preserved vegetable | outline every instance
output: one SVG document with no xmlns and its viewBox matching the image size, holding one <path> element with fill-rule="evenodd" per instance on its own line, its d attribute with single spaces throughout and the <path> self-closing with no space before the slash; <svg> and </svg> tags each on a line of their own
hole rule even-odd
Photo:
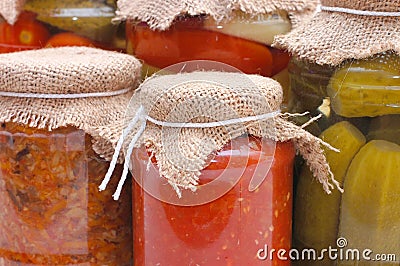
<svg viewBox="0 0 400 266">
<path fill-rule="evenodd" d="M 311 247 L 315 248 L 319 251 L 330 246 L 335 247 L 338 232 L 340 205 L 342 194 L 335 190 L 331 195 L 327 196 L 320 186 L 314 179 L 309 169 L 303 167 L 297 186 L 296 201 L 296 207 L 294 211 L 294 242 L 296 247 L 307 248 Z M 335 124 L 324 131 L 319 137 L 340 150 L 340 153 L 334 151 L 326 150 L 326 156 L 335 177 L 342 185 L 349 165 L 358 151 L 366 142 L 364 135 L 353 125 L 347 121 L 343 121 Z M 327 257 L 324 264 L 329 264 Z"/>
<path fill-rule="evenodd" d="M 339 235 L 346 236 L 349 242 L 349 248 L 356 248 L 362 250 L 368 249 L 373 250 L 374 254 L 393 254 L 398 259 L 400 255 L 400 230 L 398 226 L 400 222 L 400 207 L 399 200 L 400 184 L 398 176 L 400 169 L 400 146 L 390 142 L 382 140 L 372 140 L 362 147 L 352 161 L 348 169 L 344 185 L 348 192 L 343 195 L 341 207 L 339 231 Z M 375 262 L 366 262 L 363 259 L 363 265 L 373 265 Z M 339 262 L 338 265 L 346 265 L 346 262 Z M 368 205 L 368 211 L 364 210 Z"/>
<path fill-rule="evenodd" d="M 314 111 L 323 104 L 323 100 L 327 95 L 326 88 L 329 82 L 331 76 L 334 70 L 333 68 L 326 65 L 322 66 L 301 61 L 296 58 L 292 58 L 289 63 L 288 68 L 290 79 L 290 89 L 293 94 L 292 101 L 290 105 L 290 110 L 299 112 L 310 111 Z"/>
<path fill-rule="evenodd" d="M 150 68 L 161 68 L 182 62 L 194 60 L 211 60 L 229 64 L 248 74 L 259 74 L 270 77 L 285 69 L 289 61 L 289 54 L 270 47 L 273 37 L 277 34 L 281 34 L 290 30 L 291 26 L 286 14 L 266 14 L 252 17 L 248 14 L 240 12 L 233 12 L 233 19 L 218 23 L 208 16 L 201 15 L 192 17 L 188 16 L 179 16 L 170 27 L 164 31 L 150 29 L 146 23 L 140 23 L 133 21 L 128 21 L 126 26 L 127 46 L 127 51 L 144 60 L 145 64 L 150 66 L 143 69 L 147 72 Z"/>
<path fill-rule="evenodd" d="M 112 201 L 111 192 L 99 193 L 97 187 L 105 173 L 109 164 L 92 151 L 90 136 L 72 127 L 56 129 L 50 132 L 46 130 L 26 127 L 12 123 L 4 123 L 0 130 L 0 201 L 2 205 L 0 216 L 0 261 L 7 265 L 67 265 L 71 264 L 98 265 L 130 265 L 132 259 L 130 202 L 131 196 L 127 187 L 122 195 L 123 201 Z M 119 167 L 117 172 L 121 172 Z"/>
<path fill-rule="evenodd" d="M 277 143 L 274 154 L 274 141 L 252 137 L 240 137 L 227 144 L 222 150 L 217 152 L 207 167 L 203 169 L 200 178 L 200 185 L 209 183 L 219 177 L 223 171 L 228 170 L 232 179 L 241 179 L 224 195 L 210 202 L 194 206 L 181 206 L 167 202 L 153 195 L 162 194 L 163 198 L 176 197 L 175 192 L 166 182 L 159 178 L 157 169 L 146 173 L 147 159 L 147 152 L 143 148 L 135 152 L 132 159 L 135 163 L 133 174 L 136 180 L 133 184 L 134 196 L 133 206 L 134 232 L 134 265 L 238 265 L 291 265 L 288 260 L 279 260 L 275 254 L 272 260 L 266 259 L 258 258 L 257 254 L 260 249 L 269 248 L 289 250 L 291 245 L 292 176 L 294 155 L 294 147 L 291 142 Z M 255 191 L 249 191 L 249 183 L 256 168 L 268 163 L 273 155 L 273 163 L 270 171 L 261 185 Z M 217 181 L 216 186 L 225 186 L 229 179 Z M 153 187 L 150 191 L 146 191 L 147 186 Z M 211 193 L 212 185 L 207 191 Z M 155 189 L 162 192 L 154 193 Z"/>
<path fill-rule="evenodd" d="M 334 247 L 337 237 L 345 237 L 349 243 L 347 248 L 369 248 L 375 252 L 387 253 L 399 255 L 399 247 L 400 231 L 394 228 L 400 222 L 397 205 L 390 202 L 399 202 L 400 189 L 393 181 L 396 165 L 400 162 L 396 156 L 399 126 L 397 93 L 399 84 L 398 76 L 399 56 L 391 52 L 386 52 L 364 59 L 347 61 L 335 68 L 330 76 L 325 72 L 308 73 L 311 78 L 302 79 L 293 71 L 291 80 L 300 80 L 306 85 L 302 87 L 304 95 L 311 95 L 321 103 L 328 98 L 327 111 L 319 124 L 321 128 L 328 127 L 322 135 L 323 139 L 340 150 L 339 154 L 332 156 L 328 153 L 327 158 L 336 178 L 342 183 L 345 191 L 342 197 L 338 195 L 325 196 L 312 181 L 307 169 L 302 170 L 297 189 L 294 229 L 294 239 L 298 247 L 311 247 L 320 250 L 330 245 Z M 318 91 L 305 90 L 316 85 L 311 82 L 321 76 L 329 79 L 325 86 L 320 86 Z M 322 105 L 317 109 L 309 109 L 311 105 L 301 111 L 321 112 Z M 303 70 L 323 68 L 323 66 L 314 67 L 308 63 L 301 63 L 309 66 Z M 343 261 L 339 261 L 340 265 L 348 265 Z M 330 138 L 323 137 L 329 132 Z"/>
<path fill-rule="evenodd" d="M 121 46 L 119 26 L 111 24 L 111 19 L 114 17 L 115 5 L 114 1 L 99 0 L 87 0 L 83 1 L 69 0 L 65 1 L 49 0 L 27 0 L 15 24 L 11 25 L 0 18 L 0 53 L 10 52 L 48 47 L 69 46 L 91 46 L 104 49 L 113 50 L 125 50 Z M 57 38 L 57 42 L 52 39 Z"/>
<path fill-rule="evenodd" d="M 124 170 L 117 188 L 113 196 L 117 200 L 127 172 L 131 170 L 133 178 L 133 206 L 134 262 L 135 266 L 169 265 L 290 265 L 289 252 L 291 246 L 293 182 L 293 166 L 296 149 L 305 158 L 316 178 L 327 192 L 340 186 L 333 177 L 320 144 L 332 149 L 328 144 L 287 120 L 287 115 L 280 114 L 278 109 L 282 100 L 282 89 L 276 81 L 263 76 L 219 71 L 209 70 L 197 71 L 199 62 L 185 62 L 181 67 L 181 73 L 176 74 L 156 75 L 143 82 L 132 99 L 123 128 L 123 135 L 119 131 L 121 126 L 113 128 L 112 133 L 117 142 L 109 172 L 99 187 L 100 191 L 106 188 L 113 165 L 121 152 L 125 152 Z"/>
<path fill-rule="evenodd" d="M 5 22 L 0 20 L 0 52 L 3 53 L 16 51 L 20 50 L 37 49 L 43 46 L 47 41 L 50 37 L 50 33 L 48 29 L 40 22 L 34 18 L 37 16 L 33 13 L 25 12 L 19 16 L 19 20 L 13 25 L 11 25 Z"/>
<path fill-rule="evenodd" d="M 335 176 L 343 186 L 344 194 L 324 195 L 318 192 L 314 182 L 305 181 L 304 176 L 309 176 L 304 168 L 298 182 L 295 204 L 294 237 L 297 247 L 316 248 L 321 256 L 325 251 L 325 261 L 309 259 L 302 260 L 298 265 L 400 265 L 400 217 L 399 213 L 400 191 L 398 169 L 400 163 L 398 139 L 399 122 L 400 50 L 398 44 L 399 17 L 396 13 L 400 7 L 400 2 L 388 0 L 321 0 L 320 10 L 314 13 L 313 17 L 289 33 L 275 38 L 275 45 L 280 48 L 289 50 L 294 58 L 289 69 L 293 88 L 293 103 L 288 110 L 299 112 L 309 111 L 313 116 L 319 115 L 318 125 L 324 140 L 341 151 L 337 154 L 327 153 L 327 159 Z M 336 258 L 326 255 L 326 251 L 331 248 L 338 250 Z"/>
</svg>

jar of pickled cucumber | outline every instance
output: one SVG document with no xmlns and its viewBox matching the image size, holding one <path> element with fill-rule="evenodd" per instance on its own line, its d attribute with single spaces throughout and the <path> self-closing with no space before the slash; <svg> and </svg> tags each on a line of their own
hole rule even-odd
<svg viewBox="0 0 400 266">
<path fill-rule="evenodd" d="M 13 19 L 6 15 L 12 11 L 3 14 L 4 19 L 0 19 L 0 53 L 10 52 L 48 47 L 71 46 L 88 46 L 101 48 L 109 50 L 124 50 L 125 45 L 122 27 L 111 23 L 111 19 L 115 16 L 115 11 L 116 5 L 114 1 L 102 0 L 87 0 L 83 1 L 69 0 L 64 1 L 50 0 L 4 0 L 5 4 L 14 7 L 13 13 L 19 14 Z"/>
<path fill-rule="evenodd" d="M 193 70 L 189 61 L 180 66 L 181 74 L 155 75 L 142 83 L 131 101 L 126 122 L 127 128 L 122 137 L 128 148 L 125 152 L 125 167 L 131 164 L 131 171 L 133 178 L 133 213 L 134 265 L 290 265 L 290 260 L 281 254 L 290 251 L 291 243 L 293 162 L 296 148 L 309 162 L 320 181 L 329 188 L 329 169 L 319 145 L 321 141 L 304 130 L 287 121 L 285 116 L 281 116 L 279 109 L 282 99 L 282 89 L 276 81 L 261 76 L 230 72 L 204 71 L 185 73 L 186 68 Z M 279 257 L 272 250 L 281 250 Z M 118 197 L 118 190 L 114 196 Z"/>
<path fill-rule="evenodd" d="M 130 98 L 140 71 L 140 63 L 133 57 L 118 53 L 83 47 L 61 47 L 9 53 L 0 55 L 0 71 L 3 77 L 0 82 L 0 101 L 2 107 L 0 111 L 0 201 L 2 208 L 0 218 L 0 265 L 128 265 L 132 264 L 131 195 L 130 186 L 123 189 L 120 202 L 114 201 L 109 192 L 99 193 L 98 187 L 110 164 L 104 157 L 112 152 L 113 146 L 100 132 L 112 121 L 123 117 L 124 110 Z M 116 173 L 121 173 L 122 167 L 117 164 Z M 119 72 L 120 67 L 127 71 Z M 112 186 L 118 185 L 113 181 Z"/>
<path fill-rule="evenodd" d="M 398 16 L 400 5 L 398 1 L 377 1 L 373 0 L 353 1 L 344 1 L 324 0 L 320 10 L 309 22 L 302 25 L 294 32 L 277 38 L 277 45 L 292 52 L 295 58 L 290 64 L 291 85 L 298 104 L 290 106 L 299 111 L 309 111 L 314 115 L 322 114 L 318 124 L 321 138 L 341 151 L 338 153 L 327 150 L 326 155 L 332 171 L 344 190 L 343 194 L 335 192 L 331 195 L 325 195 L 313 180 L 308 170 L 303 169 L 298 181 L 294 215 L 294 242 L 298 248 L 312 248 L 318 251 L 332 247 L 343 253 L 332 259 L 322 255 L 325 265 L 398 265 L 400 258 L 400 186 L 398 175 L 398 165 L 400 165 L 400 144 L 398 131 L 400 127 L 399 75 L 400 65 L 400 51 L 397 38 L 399 33 Z M 320 265 L 321 261 L 303 259 L 299 265 Z M 355 253 L 349 256 L 351 249 Z M 367 254 L 361 253 L 367 250 Z"/>
</svg>

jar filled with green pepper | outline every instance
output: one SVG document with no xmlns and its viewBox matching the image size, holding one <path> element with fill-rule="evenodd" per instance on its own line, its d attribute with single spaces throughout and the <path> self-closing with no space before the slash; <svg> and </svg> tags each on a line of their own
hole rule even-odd
<svg viewBox="0 0 400 266">
<path fill-rule="evenodd" d="M 312 248 L 320 252 L 331 247 L 336 249 L 338 256 L 334 258 L 319 253 L 321 260 L 303 257 L 300 265 L 398 265 L 400 258 L 400 180 L 398 176 L 400 164 L 400 74 L 400 49 L 399 42 L 400 28 L 399 21 L 400 1 L 385 1 L 369 0 L 353 1 L 323 0 L 320 11 L 309 21 L 286 35 L 277 37 L 275 43 L 278 47 L 288 49 L 295 57 L 290 63 L 291 87 L 296 99 L 290 108 L 299 112 L 308 111 L 314 115 L 323 115 L 318 124 L 318 131 L 322 139 L 339 149 L 339 153 L 326 150 L 326 155 L 336 179 L 341 182 L 344 190 L 343 194 L 336 191 L 327 196 L 312 180 L 308 170 L 302 169 L 297 186 L 294 216 L 294 242 L 298 248 Z"/>
</svg>

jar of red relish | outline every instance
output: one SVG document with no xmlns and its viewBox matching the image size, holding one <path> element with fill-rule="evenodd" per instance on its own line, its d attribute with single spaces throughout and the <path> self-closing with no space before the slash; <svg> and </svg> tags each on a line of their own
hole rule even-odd
<svg viewBox="0 0 400 266">
<path fill-rule="evenodd" d="M 116 6 L 114 1 L 99 0 L 87 0 L 83 1 L 69 0 L 64 1 L 48 0 L 14 0 L 10 1 L 4 0 L 5 4 L 15 7 L 12 11 L 18 16 L 9 17 L 10 9 L 0 20 L 0 53 L 42 48 L 47 47 L 72 46 L 85 46 L 96 47 L 111 50 L 124 50 L 124 46 L 121 45 L 121 27 L 111 23 L 111 19 L 115 16 L 115 10 Z"/>
<path fill-rule="evenodd" d="M 326 156 L 332 171 L 345 190 L 343 194 L 335 192 L 328 196 L 315 183 L 308 169 L 302 169 L 297 186 L 294 213 L 294 247 L 313 249 L 320 259 L 300 258 L 300 265 L 355 265 L 400 265 L 400 184 L 397 171 L 400 161 L 399 131 L 400 127 L 400 109 L 399 88 L 400 50 L 398 46 L 400 1 L 383 1 L 371 0 L 351 1 L 323 0 L 320 12 L 293 32 L 276 39 L 281 48 L 286 48 L 292 52 L 295 58 L 290 64 L 290 72 L 296 111 L 308 111 L 322 116 L 317 125 L 320 136 L 326 142 L 339 149 L 339 153 L 326 150 Z M 337 250 L 337 256 L 333 255 L 323 254 L 323 250 L 331 248 Z"/>
<path fill-rule="evenodd" d="M 126 0 L 118 1 L 119 10 L 117 13 L 121 19 L 127 19 L 126 28 L 127 52 L 144 61 L 143 76 L 149 76 L 160 69 L 177 63 L 194 60 L 209 60 L 221 62 L 233 66 L 247 74 L 258 74 L 268 77 L 273 77 L 281 83 L 285 91 L 285 103 L 288 94 L 287 89 L 288 80 L 287 73 L 287 65 L 290 57 L 286 52 L 270 47 L 275 35 L 288 33 L 293 27 L 292 13 L 307 13 L 317 5 L 315 0 L 294 3 L 290 1 L 261 1 L 247 0 L 239 4 L 238 1 L 229 1 L 225 3 L 215 0 L 200 4 L 196 1 L 186 1 L 184 5 L 178 0 L 171 2 L 170 7 L 165 7 L 164 1 L 156 0 L 147 1 L 139 0 L 132 1 Z"/>
<path fill-rule="evenodd" d="M 132 56 L 120 53 L 85 47 L 59 47 L 0 54 L 0 72 L 3 77 L 0 82 L 0 174 L 0 265 L 96 265 L 127 266 L 132 264 L 131 190 L 128 186 L 123 191 L 119 202 L 113 201 L 110 192 L 100 193 L 97 188 L 110 164 L 105 157 L 112 154 L 113 146 L 101 132 L 110 122 L 122 118 L 140 74 L 140 62 Z M 117 165 L 116 172 L 121 173 L 123 165 Z M 116 186 L 118 182 L 113 182 L 111 186 Z"/>
<path fill-rule="evenodd" d="M 290 260 L 280 260 L 274 255 L 271 261 L 269 257 L 271 248 L 289 250 L 291 246 L 292 202 L 292 178 L 295 150 L 292 142 L 280 142 L 276 144 L 268 139 L 251 136 L 242 136 L 233 140 L 216 153 L 208 166 L 201 171 L 198 191 L 213 194 L 220 190 L 224 190 L 231 179 L 240 179 L 226 193 L 205 203 L 192 204 L 188 196 L 177 203 L 165 199 L 176 194 L 167 181 L 161 178 L 155 160 L 147 171 L 148 154 L 145 148 L 136 150 L 132 157 L 135 180 L 133 184 L 134 244 L 134 265 L 279 265 L 290 265 Z M 254 192 L 248 189 L 256 170 L 266 178 Z M 265 170 L 273 159 L 273 163 L 269 172 Z"/>
<path fill-rule="evenodd" d="M 261 76 L 227 72 L 199 71 L 184 73 L 190 62 L 180 65 L 182 72 L 178 74 L 156 75 L 144 81 L 134 95 L 128 112 L 127 129 L 120 138 L 121 144 L 126 140 L 125 169 L 131 164 L 133 184 L 134 265 L 290 265 L 290 260 L 281 254 L 289 251 L 291 246 L 292 180 L 295 147 L 312 162 L 319 173 L 321 180 L 327 181 L 328 167 L 320 162 L 324 162 L 319 140 L 279 115 L 279 107 L 282 101 L 282 89 L 276 81 Z M 280 257 L 273 250 L 281 250 Z M 118 198 L 118 190 L 114 196 Z"/>
</svg>

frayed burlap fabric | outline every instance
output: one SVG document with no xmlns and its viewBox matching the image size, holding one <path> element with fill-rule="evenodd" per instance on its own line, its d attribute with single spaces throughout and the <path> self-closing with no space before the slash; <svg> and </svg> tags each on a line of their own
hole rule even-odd
<svg viewBox="0 0 400 266">
<path fill-rule="evenodd" d="M 358 11 L 385 12 L 381 15 L 363 15 L 332 11 L 320 11 L 311 19 L 306 23 L 298 27 L 286 35 L 275 37 L 275 46 L 287 50 L 297 57 L 319 64 L 337 65 L 347 59 L 359 59 L 366 58 L 375 54 L 391 50 L 400 53 L 400 15 L 392 16 L 394 12 L 400 12 L 400 0 L 361 0 L 357 1 L 349 0 L 321 0 L 322 6 L 344 8 Z"/>
<path fill-rule="evenodd" d="M 271 79 L 259 76 L 236 73 L 205 71 L 198 71 L 190 73 L 184 73 L 161 76 L 153 76 L 140 85 L 132 100 L 128 112 L 128 116 L 123 122 L 112 127 L 104 127 L 101 135 L 116 144 L 121 133 L 134 118 L 139 118 L 138 123 L 126 137 L 124 147 L 128 146 L 133 136 L 138 132 L 141 136 L 135 144 L 135 147 L 145 146 L 156 158 L 161 176 L 165 177 L 178 193 L 182 189 L 188 189 L 195 190 L 201 170 L 206 167 L 209 156 L 233 139 L 244 134 L 268 138 L 278 141 L 293 141 L 298 151 L 305 159 L 316 177 L 328 193 L 333 186 L 331 182 L 338 186 L 331 173 L 323 152 L 321 146 L 322 141 L 301 128 L 286 120 L 287 116 L 279 113 L 283 93 L 280 84 Z M 270 118 L 257 120 L 227 124 L 226 121 L 265 115 L 274 114 Z M 218 126 L 204 127 L 204 123 L 218 122 Z M 194 127 L 186 127 L 186 122 L 202 124 Z M 143 115 L 136 113 L 141 107 L 145 110 Z M 176 127 L 170 126 L 164 123 L 183 124 Z"/>
<path fill-rule="evenodd" d="M 94 138 L 93 147 L 95 151 L 106 156 L 113 153 L 113 146 L 97 133 L 97 129 L 124 117 L 128 103 L 138 82 L 141 65 L 137 58 L 119 53 L 84 47 L 63 47 L 11 53 L 0 55 L 0 122 L 13 122 L 37 128 L 44 128 L 50 130 L 61 127 L 72 126 L 83 130 Z M 125 92 L 114 96 L 90 97 L 94 93 L 101 93 L 110 94 L 121 91 Z M 78 98 L 67 98 L 71 95 L 82 96 L 87 93 L 88 97 Z M 11 96 L 4 96 L 7 92 Z M 49 96 L 54 98 L 45 98 Z"/>
<path fill-rule="evenodd" d="M 25 0 L 0 0 L 0 13 L 3 18 L 10 24 L 14 24 L 23 8 L 24 3 L 25 5 Z"/>
<path fill-rule="evenodd" d="M 177 16 L 186 14 L 191 15 L 199 15 L 204 14 L 212 16 L 217 21 L 221 21 L 230 17 L 233 11 L 240 10 L 246 13 L 255 15 L 269 13 L 279 11 L 285 11 L 297 18 L 301 18 L 298 13 L 305 11 L 315 10 L 319 0 L 209 0 L 205 1 L 191 0 L 118 0 L 117 18 L 121 20 L 131 19 L 146 22 L 152 29 L 165 30 L 169 28 Z"/>
</svg>

